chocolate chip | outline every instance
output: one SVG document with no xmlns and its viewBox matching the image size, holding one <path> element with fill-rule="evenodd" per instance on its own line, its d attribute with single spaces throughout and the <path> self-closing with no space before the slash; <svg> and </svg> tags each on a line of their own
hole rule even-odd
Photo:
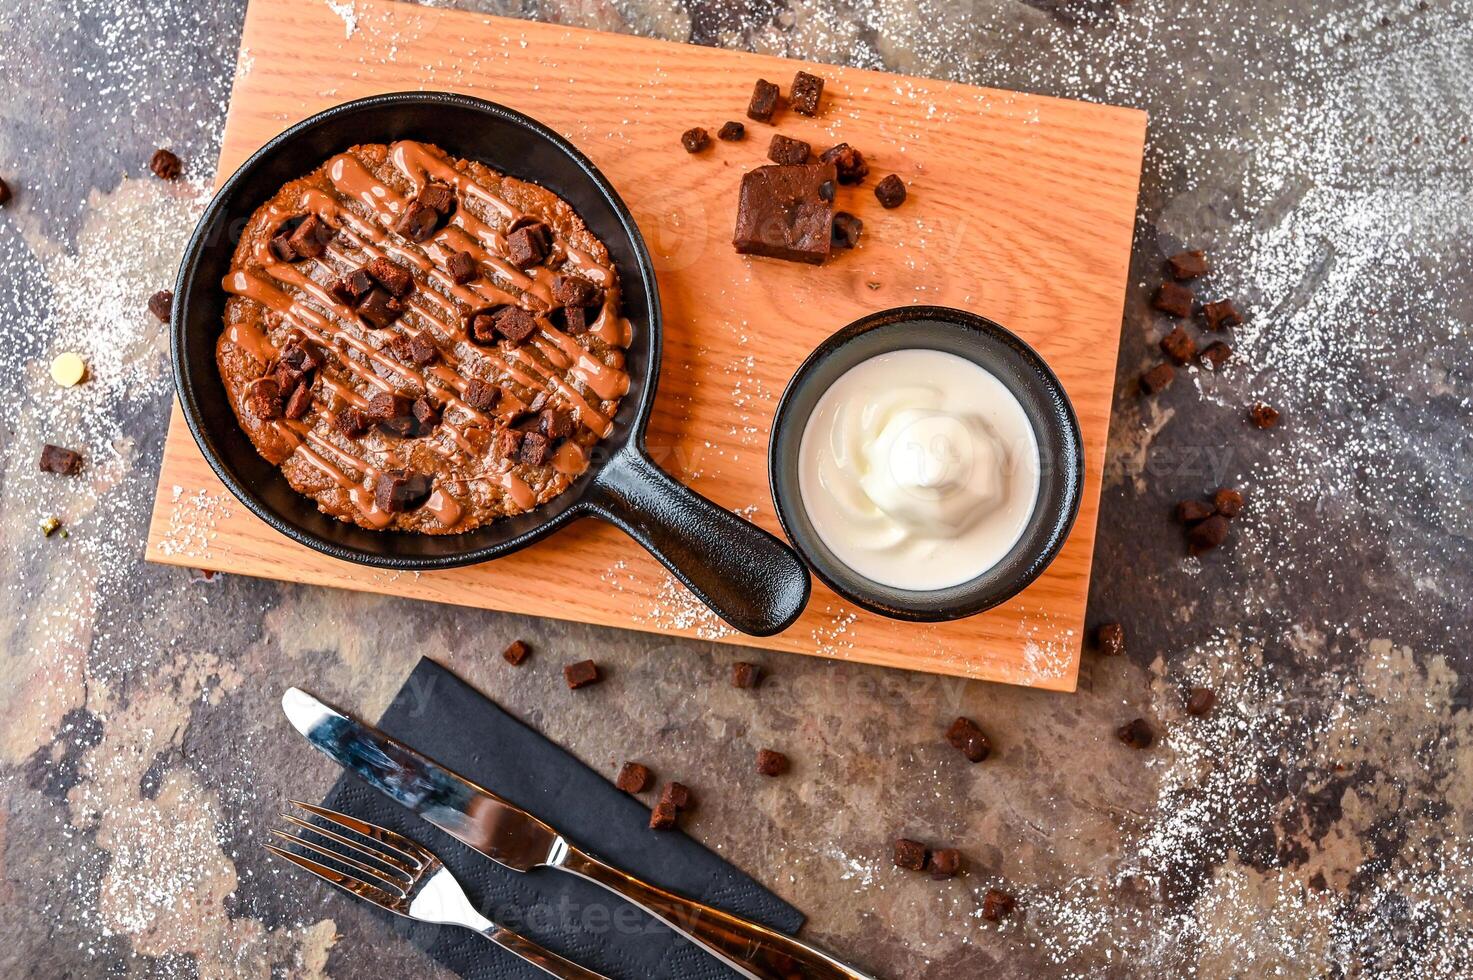
<svg viewBox="0 0 1473 980">
<path fill-rule="evenodd" d="M 278 382 L 273 378 L 261 378 L 252 382 L 246 389 L 246 406 L 252 415 L 261 420 L 270 420 L 280 417 L 282 409 L 282 393 Z"/>
<path fill-rule="evenodd" d="M 721 126 L 717 134 L 718 138 L 725 141 L 740 141 L 744 139 L 745 135 L 745 126 L 741 122 L 733 121 L 728 121 Z"/>
<path fill-rule="evenodd" d="M 357 311 L 372 327 L 382 329 L 391 325 L 404 311 L 403 305 L 383 288 L 373 287 L 358 304 Z"/>
<path fill-rule="evenodd" d="M 1240 325 L 1243 321 L 1242 316 L 1231 300 L 1221 300 L 1204 304 L 1201 312 L 1208 328 L 1215 331 L 1221 330 L 1225 328 Z"/>
<path fill-rule="evenodd" d="M 1144 373 L 1140 379 L 1141 389 L 1148 394 L 1156 394 L 1170 385 L 1174 379 L 1174 369 L 1169 363 L 1162 363 Z"/>
<path fill-rule="evenodd" d="M 775 777 L 786 773 L 789 769 L 790 764 L 788 759 L 783 753 L 769 749 L 762 749 L 757 752 L 756 769 L 759 774 L 771 777 Z"/>
<path fill-rule="evenodd" d="M 887 209 L 892 209 L 897 207 L 905 201 L 907 196 L 907 188 L 898 175 L 892 173 L 881 179 L 874 188 L 875 195 L 883 207 Z"/>
<path fill-rule="evenodd" d="M 650 829 L 657 830 L 669 830 L 675 828 L 678 818 L 678 812 L 676 808 L 661 801 L 652 809 L 649 824 Z"/>
<path fill-rule="evenodd" d="M 790 102 L 794 111 L 810 117 L 817 115 L 825 81 L 817 76 L 800 70 L 796 73 L 790 89 Z"/>
<path fill-rule="evenodd" d="M 767 153 L 768 158 L 776 163 L 784 165 L 799 165 L 807 162 L 811 154 L 811 147 L 809 143 L 779 134 L 774 134 L 771 139 Z"/>
<path fill-rule="evenodd" d="M 668 804 L 680 811 L 689 810 L 693 804 L 693 797 L 688 787 L 678 781 L 670 781 L 663 787 L 659 802 Z"/>
<path fill-rule="evenodd" d="M 862 220 L 845 211 L 838 211 L 833 214 L 832 233 L 832 245 L 837 248 L 850 249 L 856 246 L 863 227 Z"/>
<path fill-rule="evenodd" d="M 427 434 L 442 421 L 442 409 L 422 395 L 413 402 L 410 411 L 415 423 L 415 434 L 422 436 Z"/>
<path fill-rule="evenodd" d="M 431 181 L 418 194 L 415 199 L 422 205 L 431 209 L 441 215 L 447 215 L 455 208 L 456 202 L 455 193 L 451 186 L 443 182 Z"/>
<path fill-rule="evenodd" d="M 1185 704 L 1185 709 L 1188 714 L 1195 716 L 1204 716 L 1212 710 L 1216 702 L 1216 695 L 1211 689 L 1200 687 L 1194 687 L 1189 691 Z"/>
<path fill-rule="evenodd" d="M 1191 290 L 1170 282 L 1161 284 L 1154 296 L 1152 303 L 1155 308 L 1177 317 L 1185 317 L 1191 315 L 1194 299 L 1194 295 Z"/>
<path fill-rule="evenodd" d="M 520 462 L 532 466 L 541 466 L 545 464 L 551 453 L 551 444 L 547 437 L 537 432 L 524 432 L 518 455 Z"/>
<path fill-rule="evenodd" d="M 918 871 L 923 871 L 926 867 L 928 856 L 927 848 L 919 842 L 901 837 L 894 842 L 893 859 L 895 866 L 909 870 Z"/>
<path fill-rule="evenodd" d="M 502 655 L 506 662 L 514 666 L 520 665 L 530 654 L 530 646 L 524 641 L 519 639 L 514 641 L 505 648 Z"/>
<path fill-rule="evenodd" d="M 975 723 L 970 718 L 958 717 L 949 727 L 944 735 L 951 746 L 959 751 L 973 764 L 984 760 L 990 755 L 991 749 L 990 741 Z"/>
<path fill-rule="evenodd" d="M 1098 625 L 1095 631 L 1095 646 L 1102 655 L 1113 656 L 1124 655 L 1126 648 L 1126 637 L 1123 625 L 1117 622 L 1111 622 Z"/>
<path fill-rule="evenodd" d="M 682 144 L 686 151 L 693 154 L 706 149 L 710 144 L 711 139 L 707 130 L 701 127 L 694 127 L 685 131 L 680 138 Z"/>
<path fill-rule="evenodd" d="M 1178 520 L 1185 524 L 1193 524 L 1214 515 L 1215 511 L 1212 505 L 1204 501 L 1198 500 L 1183 500 L 1177 503 L 1175 514 Z"/>
<path fill-rule="evenodd" d="M 372 424 L 372 420 L 360 409 L 354 406 L 346 406 L 333 417 L 333 424 L 336 429 L 345 436 L 351 439 L 355 439 L 362 436 Z"/>
<path fill-rule="evenodd" d="M 1210 270 L 1204 252 L 1200 250 L 1191 250 L 1179 253 L 1168 258 L 1167 263 L 1173 277 L 1178 280 L 1188 280 L 1201 275 Z"/>
<path fill-rule="evenodd" d="M 373 280 L 365 269 L 359 268 L 335 279 L 329 287 L 329 291 L 335 298 L 348 305 L 355 305 L 366 296 L 373 287 Z"/>
<path fill-rule="evenodd" d="M 415 242 L 422 242 L 432 237 L 442 216 L 433 208 L 417 200 L 412 200 L 407 205 L 395 224 L 393 230 L 402 237 Z"/>
<path fill-rule="evenodd" d="M 537 330 L 536 318 L 528 311 L 516 306 L 505 306 L 494 315 L 494 322 L 496 331 L 514 343 L 521 343 Z"/>
<path fill-rule="evenodd" d="M 160 290 L 152 295 L 148 301 L 148 309 L 160 322 L 168 323 L 172 315 L 173 294 L 170 290 Z"/>
<path fill-rule="evenodd" d="M 842 142 L 820 153 L 820 162 L 835 164 L 838 183 L 845 185 L 857 185 L 867 176 L 869 169 L 861 152 L 846 143 Z"/>
<path fill-rule="evenodd" d="M 468 381 L 466 387 L 462 393 L 462 398 L 470 407 L 479 411 L 489 411 L 494 407 L 500 395 L 500 388 L 476 377 Z"/>
<path fill-rule="evenodd" d="M 571 435 L 575 427 L 571 414 L 564 410 L 552 408 L 546 408 L 538 415 L 538 431 L 550 440 L 564 439 Z"/>
<path fill-rule="evenodd" d="M 764 79 L 759 79 L 755 83 L 753 93 L 746 112 L 747 116 L 755 121 L 770 122 L 780 98 L 780 90 L 777 85 Z"/>
<path fill-rule="evenodd" d="M 1189 363 L 1196 354 L 1197 350 L 1196 343 L 1183 327 L 1178 326 L 1161 339 L 1160 346 L 1163 352 L 1172 360 L 1181 366 Z"/>
<path fill-rule="evenodd" d="M 603 290 L 582 276 L 570 275 L 558 275 L 553 282 L 552 295 L 554 300 L 564 306 L 584 307 L 602 305 L 604 298 Z"/>
<path fill-rule="evenodd" d="M 984 896 L 982 910 L 983 918 L 991 922 L 998 922 L 1006 915 L 1010 914 L 1016 907 L 1016 901 L 1013 896 L 998 889 L 988 889 Z"/>
<path fill-rule="evenodd" d="M 1120 727 L 1117 731 L 1117 737 L 1126 745 L 1135 749 L 1144 749 L 1150 747 L 1154 742 L 1155 738 L 1153 730 L 1144 719 L 1137 718 Z"/>
<path fill-rule="evenodd" d="M 8 204 L 12 198 L 12 192 L 8 183 L 4 180 L 0 178 L 0 207 Z"/>
<path fill-rule="evenodd" d="M 44 444 L 39 457 L 39 470 L 64 475 L 74 475 L 81 471 L 83 460 L 81 454 L 73 450 L 49 444 Z"/>
<path fill-rule="evenodd" d="M 1274 408 L 1263 402 L 1257 402 L 1249 408 L 1249 416 L 1252 422 L 1260 429 L 1267 429 L 1276 426 L 1280 419 L 1280 413 Z"/>
<path fill-rule="evenodd" d="M 296 256 L 318 258 L 325 253 L 327 244 L 332 240 L 336 233 L 335 229 L 322 220 L 315 214 L 308 214 L 290 235 L 289 242 Z"/>
<path fill-rule="evenodd" d="M 1216 513 L 1230 519 L 1236 517 L 1241 512 L 1246 500 L 1241 491 L 1229 488 L 1221 488 L 1214 494 L 1213 503 Z"/>
<path fill-rule="evenodd" d="M 393 513 L 416 509 L 428 499 L 432 486 L 431 477 L 406 470 L 390 470 L 381 474 L 375 486 L 375 501 L 380 509 Z"/>
<path fill-rule="evenodd" d="M 182 162 L 178 156 L 168 149 L 160 148 L 155 150 L 149 162 L 150 169 L 157 177 L 167 180 L 175 180 L 182 174 Z"/>
<path fill-rule="evenodd" d="M 306 379 L 298 382 L 287 399 L 284 410 L 285 417 L 292 420 L 299 420 L 305 417 L 312 404 L 311 384 Z"/>
<path fill-rule="evenodd" d="M 523 436 L 521 431 L 511 428 L 503 428 L 497 432 L 494 443 L 493 450 L 496 456 L 503 459 L 515 459 L 519 454 Z"/>
<path fill-rule="evenodd" d="M 735 662 L 733 666 L 731 683 L 733 687 L 741 689 L 752 689 L 758 687 L 762 679 L 762 671 L 760 667 L 748 662 Z"/>
<path fill-rule="evenodd" d="M 640 763 L 634 762 L 626 762 L 622 767 L 616 779 L 616 787 L 625 793 L 636 794 L 645 791 L 649 786 L 652 778 L 652 774 L 648 767 Z"/>
<path fill-rule="evenodd" d="M 412 290 L 414 284 L 411 272 L 383 257 L 379 257 L 367 264 L 363 270 L 395 297 L 402 297 Z"/>
<path fill-rule="evenodd" d="M 550 229 L 544 223 L 532 221 L 514 228 L 506 237 L 509 260 L 519 268 L 525 269 L 536 265 L 545 260 L 550 251 L 552 238 Z"/>
<path fill-rule="evenodd" d="M 1229 345 L 1221 341 L 1215 341 L 1207 346 L 1200 355 L 1203 365 L 1214 371 L 1220 371 L 1223 367 L 1232 357 L 1232 350 Z"/>
<path fill-rule="evenodd" d="M 1226 517 L 1215 514 L 1192 526 L 1188 532 L 1189 552 L 1194 555 L 1200 555 L 1223 544 L 1228 535 L 1228 521 Z"/>
<path fill-rule="evenodd" d="M 953 878 L 959 873 L 961 862 L 961 855 L 958 849 L 951 848 L 942 848 L 931 851 L 928 869 L 933 880 L 945 880 Z"/>
<path fill-rule="evenodd" d="M 469 252 L 457 251 L 450 254 L 446 264 L 447 272 L 455 284 L 466 284 L 479 276 L 479 266 L 475 259 Z"/>
</svg>

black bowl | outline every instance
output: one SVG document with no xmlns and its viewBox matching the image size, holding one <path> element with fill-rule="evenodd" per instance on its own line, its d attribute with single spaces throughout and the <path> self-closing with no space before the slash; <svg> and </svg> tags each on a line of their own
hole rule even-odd
<svg viewBox="0 0 1473 980">
<path fill-rule="evenodd" d="M 769 453 L 770 489 L 783 528 L 816 575 L 841 596 L 863 608 L 892 618 L 914 621 L 944 621 L 970 616 L 998 605 L 1025 589 L 1057 555 L 1075 521 L 1082 491 L 1084 467 L 1078 422 L 1064 389 L 1042 358 L 1025 342 L 995 322 L 965 311 L 942 307 L 915 306 L 871 313 L 830 336 L 804 361 L 788 385 L 776 411 Z M 882 353 L 915 348 L 940 350 L 971 360 L 997 377 L 1019 401 L 1035 433 L 1041 457 L 1038 500 L 1020 540 L 1000 562 L 970 581 L 938 591 L 914 591 L 892 588 L 859 575 L 840 562 L 818 537 L 805 510 L 799 486 L 798 451 L 807 421 L 820 397 L 839 377 L 858 364 Z"/>
<path fill-rule="evenodd" d="M 206 460 L 233 494 L 272 527 L 296 541 L 344 561 L 394 569 L 438 569 L 486 561 L 525 547 L 581 516 L 599 516 L 631 534 L 719 615 L 741 630 L 765 636 L 788 626 L 805 605 L 810 584 L 803 563 L 785 544 L 669 478 L 649 458 L 643 439 L 659 376 L 661 326 L 658 289 L 651 259 L 630 213 L 608 180 L 570 143 L 533 119 L 500 105 L 450 93 L 410 92 L 371 97 L 334 107 L 297 124 L 263 146 L 224 183 L 204 213 L 186 249 L 176 285 L 171 334 L 175 378 L 183 414 Z M 631 322 L 633 339 L 625 354 L 631 386 L 614 420 L 613 432 L 597 445 L 590 467 L 565 493 L 529 512 L 450 536 L 367 530 L 323 514 L 257 452 L 233 415 L 214 357 L 227 297 L 221 285 L 247 218 L 285 183 L 312 171 L 327 158 L 355 144 L 411 139 L 433 143 L 455 156 L 479 160 L 504 173 L 542 185 L 568 201 L 607 248 L 621 278 L 624 316 Z"/>
</svg>

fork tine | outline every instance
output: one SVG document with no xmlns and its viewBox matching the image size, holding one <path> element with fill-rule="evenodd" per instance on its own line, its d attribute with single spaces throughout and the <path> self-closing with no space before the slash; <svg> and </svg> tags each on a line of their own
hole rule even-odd
<svg viewBox="0 0 1473 980">
<path fill-rule="evenodd" d="M 305 857 L 270 843 L 262 845 L 272 853 L 295 864 L 326 882 L 348 893 L 371 902 L 383 908 L 393 911 L 400 900 L 386 891 Z"/>
<path fill-rule="evenodd" d="M 286 811 L 281 811 L 281 817 L 296 826 L 318 835 L 335 841 L 382 864 L 393 871 L 398 871 L 412 882 L 419 871 L 419 866 L 409 864 L 389 855 L 381 849 L 363 844 L 335 832 L 328 828 L 296 816 Z"/>
<path fill-rule="evenodd" d="M 337 811 L 291 799 L 291 804 L 341 827 L 348 829 L 372 841 L 419 868 L 437 861 L 433 853 L 417 842 L 386 828 L 358 819 Z"/>
<path fill-rule="evenodd" d="M 407 882 L 394 880 L 390 873 L 345 856 L 333 849 L 289 832 L 272 829 L 272 835 L 313 854 L 326 858 L 355 872 L 353 876 L 366 884 L 407 894 L 408 889 L 413 886 L 412 880 Z"/>
</svg>

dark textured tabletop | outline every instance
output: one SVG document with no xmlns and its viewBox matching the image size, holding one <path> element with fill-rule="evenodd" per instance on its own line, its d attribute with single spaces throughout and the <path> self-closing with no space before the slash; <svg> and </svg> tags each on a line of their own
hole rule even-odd
<svg viewBox="0 0 1473 980">
<path fill-rule="evenodd" d="M 728 686 L 734 651 L 716 645 L 145 565 L 141 558 L 171 394 L 166 333 L 144 304 L 165 285 L 207 193 L 236 63 L 243 2 L 45 0 L 0 6 L 0 172 L 15 194 L 0 212 L 0 419 L 7 449 L 0 492 L 0 974 L 8 976 L 432 976 L 435 970 L 386 918 L 272 863 L 258 846 L 285 797 L 317 798 L 337 775 L 282 723 L 276 699 L 290 681 L 375 717 L 422 654 L 441 660 L 598 769 L 641 757 L 700 792 L 687 829 L 808 913 L 810 937 L 884 977 L 1467 975 L 1473 964 L 1470 648 L 1473 518 L 1473 118 L 1473 9 L 1466 0 L 1379 3 L 1048 0 L 1007 3 L 871 0 L 821 4 L 655 0 L 477 5 L 494 12 L 1143 107 L 1151 116 L 1090 605 L 1091 623 L 1120 620 L 1129 635 L 1123 658 L 1085 652 L 1077 695 L 1058 695 L 777 654 L 761 655 L 770 680 L 755 693 Z M 1234 299 L 1247 314 L 1222 373 L 1182 370 L 1166 392 L 1143 399 L 1135 379 L 1158 362 L 1167 320 L 1149 309 L 1165 255 L 1202 247 L 1215 265 L 1199 292 Z M 1189 558 L 1171 508 L 1223 486 L 1242 488 L 1248 501 L 1223 548 Z M 945 882 L 892 867 L 890 843 L 900 835 L 962 849 L 965 873 Z M 991 759 L 969 766 L 940 736 L 957 714 L 975 718 L 996 745 Z M 43 442 L 81 449 L 88 465 L 77 478 L 36 472 Z M 607 666 L 604 684 L 572 694 L 558 668 L 588 656 Z M 750 756 L 766 745 L 792 756 L 789 776 L 757 782 Z M 89 381 L 58 388 L 47 367 L 64 350 L 84 355 Z M 154 179 L 146 162 L 156 146 L 174 147 L 187 165 L 182 182 Z M 1157 732 L 1153 748 L 1128 749 L 1115 729 L 1140 716 Z M 988 888 L 1015 894 L 1017 911 L 995 924 L 980 915 Z M 1182 691 L 1202 685 L 1218 694 L 1211 714 L 1188 716 Z M 1283 412 L 1278 428 L 1254 429 L 1246 408 L 1261 399 Z M 519 636 L 536 652 L 517 670 L 497 654 Z M 352 0 L 331 4 L 355 30 Z"/>
</svg>

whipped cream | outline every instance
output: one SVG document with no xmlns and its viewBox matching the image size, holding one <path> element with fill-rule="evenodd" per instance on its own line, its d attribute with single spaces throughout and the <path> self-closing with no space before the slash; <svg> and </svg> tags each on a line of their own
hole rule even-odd
<svg viewBox="0 0 1473 980">
<path fill-rule="evenodd" d="M 896 589 L 934 592 L 969 581 L 1001 561 L 1019 540 L 1036 506 L 1041 461 L 1036 436 L 1017 398 L 988 370 L 960 356 L 931 349 L 905 349 L 876 356 L 849 369 L 820 397 L 805 426 L 799 449 L 799 486 L 804 508 L 818 536 L 837 559 L 864 578 Z"/>
</svg>

